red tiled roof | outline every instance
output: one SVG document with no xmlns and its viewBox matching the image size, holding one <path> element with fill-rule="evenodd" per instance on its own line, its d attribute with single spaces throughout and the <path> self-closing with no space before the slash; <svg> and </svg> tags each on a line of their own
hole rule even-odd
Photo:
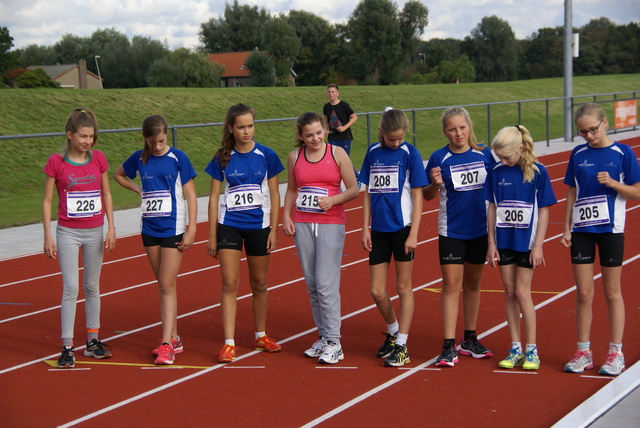
<svg viewBox="0 0 640 428">
<path fill-rule="evenodd" d="M 225 71 L 221 77 L 225 78 L 234 77 L 250 77 L 250 70 L 244 65 L 248 57 L 253 52 L 249 51 L 244 52 L 218 53 L 209 54 L 208 59 L 210 63 L 213 62 L 224 66 Z"/>
</svg>

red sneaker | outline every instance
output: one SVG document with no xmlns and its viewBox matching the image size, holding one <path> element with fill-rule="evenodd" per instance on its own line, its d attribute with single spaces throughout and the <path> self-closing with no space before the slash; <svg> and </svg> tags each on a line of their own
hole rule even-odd
<svg viewBox="0 0 640 428">
<path fill-rule="evenodd" d="M 160 347 L 156 348 L 158 352 L 155 362 L 155 364 L 159 365 L 164 364 L 169 365 L 174 363 L 175 357 L 174 349 L 171 345 L 164 343 Z"/>
<path fill-rule="evenodd" d="M 236 352 L 239 348 L 236 346 L 225 344 L 221 351 L 220 352 L 219 357 L 218 359 L 220 363 L 229 363 L 233 361 L 236 357 Z"/>
<path fill-rule="evenodd" d="M 282 349 L 281 345 L 277 344 L 275 340 L 265 335 L 263 335 L 256 340 L 254 345 L 256 350 L 265 351 L 271 353 L 278 352 Z"/>
</svg>

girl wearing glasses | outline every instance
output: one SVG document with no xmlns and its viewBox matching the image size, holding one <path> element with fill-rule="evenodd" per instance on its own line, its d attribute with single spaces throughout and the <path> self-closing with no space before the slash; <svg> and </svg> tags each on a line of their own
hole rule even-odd
<svg viewBox="0 0 640 428">
<path fill-rule="evenodd" d="M 624 304 L 621 292 L 621 272 L 624 244 L 625 207 L 627 198 L 640 199 L 640 167 L 635 155 L 629 146 L 610 140 L 606 132 L 608 122 L 602 107 L 595 103 L 586 103 L 578 109 L 574 119 L 579 134 L 586 140 L 586 144 L 575 147 L 570 157 L 564 183 L 569 186 L 565 216 L 565 231 L 560 243 L 571 250 L 572 267 L 577 288 L 577 305 L 576 309 L 578 348 L 574 356 L 564 367 L 567 372 L 580 373 L 593 367 L 593 354 L 590 348 L 590 331 L 592 320 L 592 305 L 594 294 L 594 273 L 595 249 L 597 245 L 601 265 L 603 287 L 608 307 L 610 327 L 610 341 L 608 354 L 599 374 L 618 376 L 625 368 L 622 344 L 625 316 Z"/>
</svg>

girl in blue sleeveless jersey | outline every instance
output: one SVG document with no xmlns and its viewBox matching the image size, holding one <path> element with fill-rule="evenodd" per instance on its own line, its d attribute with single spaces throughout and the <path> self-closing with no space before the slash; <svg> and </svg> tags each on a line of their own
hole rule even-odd
<svg viewBox="0 0 640 428">
<path fill-rule="evenodd" d="M 436 362 L 436 366 L 453 366 L 459 361 L 455 341 L 460 293 L 463 289 L 464 331 L 459 353 L 477 358 L 488 358 L 493 354 L 477 340 L 476 329 L 480 300 L 480 285 L 487 249 L 486 203 L 482 191 L 488 168 L 496 162 L 489 148 L 477 142 L 469 114 L 463 107 L 452 107 L 445 110 L 441 118 L 443 135 L 449 140 L 448 145 L 434 152 L 426 165 L 429 185 L 423 188 L 423 196 L 428 201 L 440 194 L 440 206 L 438 222 L 440 266 L 443 278 L 441 305 L 444 341 L 441 353 Z"/>
<path fill-rule="evenodd" d="M 142 240 L 150 263 L 158 283 L 160 295 L 160 309 L 162 324 L 162 344 L 152 351 L 156 364 L 173 364 L 176 354 L 183 353 L 183 344 L 177 332 L 177 277 L 185 250 L 189 249 L 193 244 L 196 232 L 197 204 L 195 188 L 193 179 L 196 175 L 191 163 L 184 152 L 167 145 L 168 127 L 163 117 L 158 115 L 148 116 L 143 122 L 144 148 L 135 152 L 117 169 L 114 179 L 122 186 L 141 195 L 142 233 Z M 140 186 L 132 181 L 137 175 L 140 179 Z"/>
<path fill-rule="evenodd" d="M 593 367 L 593 354 L 590 348 L 590 332 L 592 321 L 592 306 L 595 285 L 594 279 L 595 248 L 598 248 L 604 292 L 608 306 L 610 329 L 609 351 L 599 373 L 607 375 L 618 375 L 626 368 L 622 349 L 625 315 L 624 301 L 621 292 L 621 276 L 624 246 L 625 207 L 627 198 L 640 199 L 640 168 L 636 156 L 629 146 L 610 140 L 607 135 L 608 121 L 602 107 L 595 103 L 586 103 L 575 112 L 575 124 L 586 143 L 575 148 L 570 157 L 564 182 L 569 186 L 565 216 L 565 230 L 560 244 L 570 248 L 573 272 L 577 288 L 577 305 L 576 309 L 578 348 L 574 356 L 565 366 L 565 371 L 579 373 Z"/>
<path fill-rule="evenodd" d="M 221 308 L 225 343 L 219 355 L 219 362 L 226 363 L 235 360 L 237 348 L 234 338 L 237 307 L 237 292 L 240 282 L 240 262 L 244 243 L 249 271 L 249 282 L 252 290 L 255 333 L 254 349 L 277 353 L 282 347 L 266 334 L 267 301 L 267 273 L 270 253 L 276 248 L 280 198 L 278 183 L 278 175 L 284 168 L 276 153 L 271 149 L 254 141 L 254 124 L 255 110 L 243 104 L 237 104 L 228 109 L 220 148 L 205 170 L 212 177 L 209 204 L 209 239 L 207 247 L 208 254 L 219 259 L 222 277 Z M 225 191 L 221 195 L 222 185 Z"/>
<path fill-rule="evenodd" d="M 404 112 L 396 109 L 387 109 L 382 116 L 379 127 L 379 142 L 370 146 L 365 156 L 359 178 L 366 187 L 363 206 L 362 246 L 369 254 L 370 275 L 371 279 L 370 292 L 387 325 L 386 339 L 376 356 L 384 359 L 384 366 L 400 367 L 410 362 L 406 344 L 414 310 L 414 299 L 411 278 L 414 255 L 422 212 L 422 187 L 428 184 L 420 153 L 416 148 L 405 141 L 405 136 L 409 129 L 409 122 Z M 395 261 L 396 287 L 400 301 L 399 318 L 395 314 L 391 300 L 386 290 L 386 278 L 392 254 Z"/>
<path fill-rule="evenodd" d="M 508 357 L 499 363 L 499 367 L 509 369 L 521 365 L 524 370 L 536 370 L 541 366 L 536 343 L 536 314 L 531 295 L 531 286 L 534 270 L 545 264 L 542 248 L 549 218 L 549 206 L 557 203 L 546 168 L 538 162 L 533 150 L 533 141 L 527 129 L 520 125 L 501 129 L 492 142 L 491 148 L 502 161 L 489 170 L 485 186 L 485 198 L 490 203 L 487 215 L 488 225 L 488 247 L 486 259 L 491 266 L 499 265 L 503 284 L 505 289 L 507 321 L 512 343 Z M 525 353 L 522 352 L 520 329 L 520 317 L 521 313 L 527 342 Z"/>
</svg>

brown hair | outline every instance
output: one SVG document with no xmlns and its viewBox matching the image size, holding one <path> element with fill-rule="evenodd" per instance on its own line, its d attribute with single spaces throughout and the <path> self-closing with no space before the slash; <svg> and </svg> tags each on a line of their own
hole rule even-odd
<svg viewBox="0 0 640 428">
<path fill-rule="evenodd" d="M 61 152 L 61 156 L 66 160 L 68 151 L 71 145 L 71 141 L 66 134 L 67 133 L 76 134 L 80 128 L 85 127 L 92 128 L 94 132 L 93 141 L 91 146 L 92 148 L 96 146 L 98 138 L 98 125 L 97 120 L 93 112 L 87 108 L 75 108 L 70 114 L 67 119 L 65 126 L 65 136 L 67 141 L 66 145 Z M 91 159 L 92 153 L 90 149 L 88 153 L 88 158 Z"/>
<path fill-rule="evenodd" d="M 142 134 L 145 140 L 145 142 L 142 153 L 141 158 L 144 165 L 149 158 L 151 149 L 150 148 L 146 141 L 147 138 L 154 138 L 161 134 L 161 133 L 168 134 L 168 126 L 165 120 L 162 116 L 158 115 L 152 115 L 145 118 L 142 125 Z"/>
<path fill-rule="evenodd" d="M 382 114 L 378 130 L 379 144 L 386 145 L 384 138 L 385 134 L 397 131 L 402 129 L 405 133 L 409 132 L 409 121 L 406 115 L 403 111 L 397 109 L 389 108 Z"/>
<path fill-rule="evenodd" d="M 298 117 L 296 124 L 296 136 L 295 134 L 296 147 L 300 147 L 304 146 L 304 141 L 299 137 L 302 133 L 302 127 L 306 126 L 316 122 L 320 122 L 325 131 L 328 127 L 328 122 L 326 117 L 315 112 L 307 112 Z"/>
<path fill-rule="evenodd" d="M 240 103 L 230 107 L 227 112 L 223 129 L 220 147 L 213 158 L 218 157 L 222 168 L 226 167 L 230 159 L 231 153 L 235 146 L 235 138 L 233 134 L 229 129 L 233 127 L 236 117 L 247 114 L 251 114 L 254 119 L 256 114 L 254 109 L 244 104 Z"/>
</svg>

